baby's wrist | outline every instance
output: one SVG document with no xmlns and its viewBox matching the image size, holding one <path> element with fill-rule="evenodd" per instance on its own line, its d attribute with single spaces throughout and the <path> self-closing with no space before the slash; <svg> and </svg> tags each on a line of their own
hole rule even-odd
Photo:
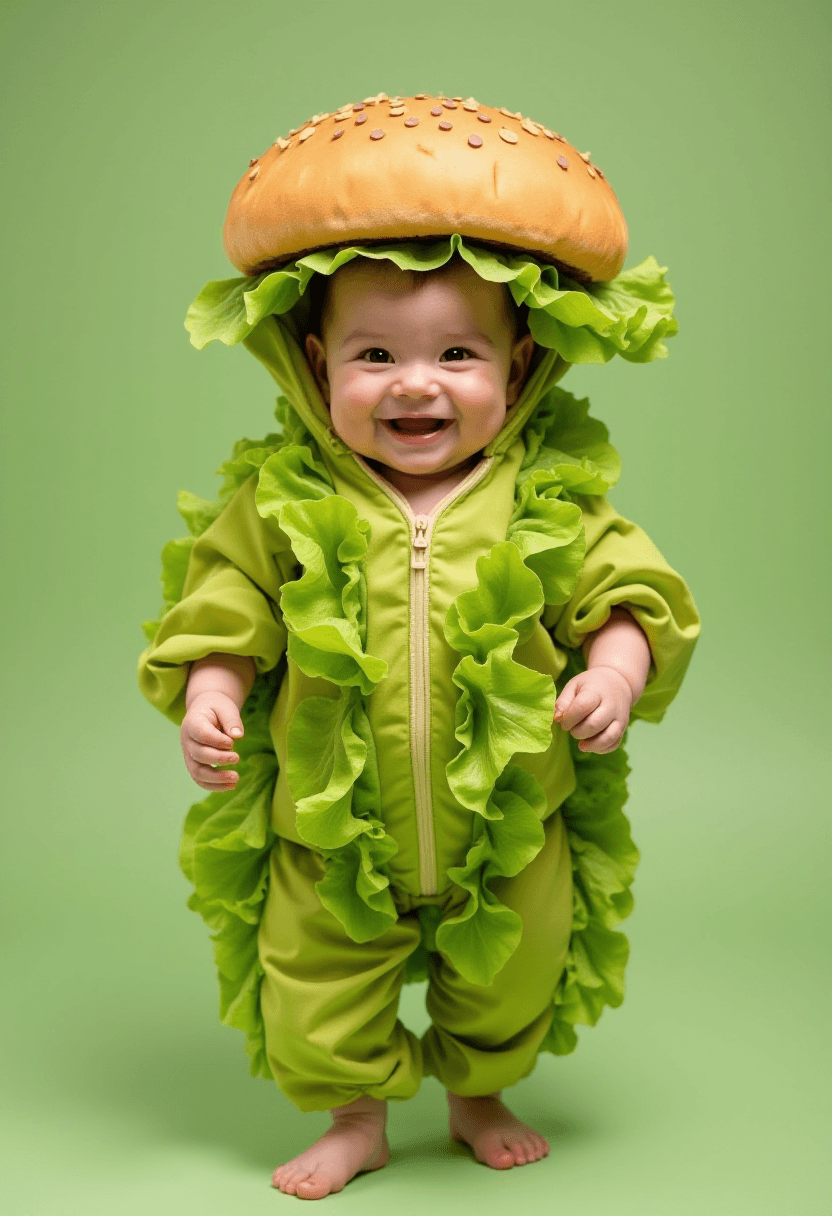
<svg viewBox="0 0 832 1216">
<path fill-rule="evenodd" d="M 645 688 L 652 658 L 649 641 L 644 631 L 626 607 L 618 604 L 611 612 L 608 621 L 586 640 L 585 649 L 589 669 L 603 668 L 615 671 L 618 676 L 625 681 L 631 695 L 631 706 L 639 700 Z"/>
<path fill-rule="evenodd" d="M 186 699 L 187 708 L 189 709 L 199 702 L 206 698 L 213 699 L 219 696 L 232 700 L 234 700 L 226 689 L 207 687 L 189 693 Z"/>
<path fill-rule="evenodd" d="M 250 657 L 215 654 L 194 662 L 191 668 L 186 693 L 186 707 L 188 711 L 199 697 L 220 695 L 229 698 L 239 710 L 244 703 L 253 684 L 255 673 L 255 663 Z"/>
<path fill-rule="evenodd" d="M 621 669 L 610 664 L 598 664 L 590 667 L 588 671 L 611 673 L 616 677 L 618 682 L 625 688 L 630 698 L 631 706 L 637 701 L 642 690 L 635 687 L 633 682 L 629 676 Z"/>
</svg>

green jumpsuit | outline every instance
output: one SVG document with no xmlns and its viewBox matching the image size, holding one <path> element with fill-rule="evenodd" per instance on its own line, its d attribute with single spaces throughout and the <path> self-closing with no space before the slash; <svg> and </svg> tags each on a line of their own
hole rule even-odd
<svg viewBox="0 0 832 1216">
<path fill-rule="evenodd" d="M 624 602 L 648 636 L 653 659 L 648 684 L 632 716 L 657 721 L 678 689 L 698 633 L 697 613 L 687 588 L 640 529 L 617 514 L 604 497 L 619 468 L 604 428 L 556 384 L 567 364 L 555 350 L 541 348 L 520 400 L 471 473 L 427 516 L 415 515 L 402 497 L 334 434 L 289 318 L 268 314 L 243 339 L 281 386 L 280 431 L 260 443 L 241 441 L 227 465 L 224 495 L 214 507 L 186 495 L 181 507 L 197 539 L 171 543 L 166 554 L 167 607 L 140 662 L 141 691 L 174 721 L 182 721 L 189 663 L 214 651 L 254 657 L 258 676 L 244 713 L 238 789 L 210 796 L 190 810 L 181 861 L 195 889 L 191 902 L 213 929 L 224 1020 L 245 1030 L 254 1073 L 273 1077 L 301 1110 L 329 1109 L 363 1095 L 400 1100 L 412 1096 L 426 1072 L 459 1094 L 484 1094 L 509 1086 L 532 1070 L 539 1050 L 570 1051 L 576 1022 L 595 1023 L 604 1005 L 621 1003 L 627 943 L 614 927 L 629 911 L 636 854 L 624 815 L 624 754 L 585 755 L 551 722 L 557 685 L 581 668 L 581 641 Z M 420 1042 L 396 1017 L 401 983 L 427 977 L 431 1026 Z"/>
</svg>

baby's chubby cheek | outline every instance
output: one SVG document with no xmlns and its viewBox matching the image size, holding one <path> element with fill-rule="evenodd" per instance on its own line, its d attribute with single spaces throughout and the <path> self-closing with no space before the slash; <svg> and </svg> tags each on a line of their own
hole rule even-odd
<svg viewBox="0 0 832 1216">
<path fill-rule="evenodd" d="M 505 396 L 500 385 L 483 385 L 481 391 L 469 393 L 464 401 L 457 403 L 458 427 L 454 429 L 458 437 L 458 446 L 461 457 L 470 455 L 486 447 L 497 435 L 505 422 L 507 411 Z"/>
<path fill-rule="evenodd" d="M 375 446 L 374 439 L 375 427 L 373 422 L 361 421 L 350 415 L 349 410 L 339 410 L 337 406 L 331 407 L 332 428 L 336 435 L 351 449 L 362 456 L 373 457 L 375 453 Z"/>
<path fill-rule="evenodd" d="M 369 393 L 360 376 L 351 378 L 347 376 L 335 380 L 332 385 L 332 393 L 329 407 L 333 430 L 348 446 L 361 455 L 372 457 L 376 423 L 373 415 L 378 403 L 377 395 Z"/>
<path fill-rule="evenodd" d="M 482 435 L 482 446 L 486 445 L 499 431 L 505 421 L 507 408 L 504 395 L 496 385 L 490 392 L 483 392 L 478 400 L 467 401 L 459 411 L 459 420 L 460 428 L 464 433 Z"/>
</svg>

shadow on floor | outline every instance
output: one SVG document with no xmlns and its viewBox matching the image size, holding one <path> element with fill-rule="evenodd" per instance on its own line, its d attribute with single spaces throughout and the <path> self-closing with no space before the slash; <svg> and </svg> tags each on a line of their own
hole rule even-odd
<svg viewBox="0 0 832 1216">
<path fill-rule="evenodd" d="M 181 1039 L 181 1027 L 174 1027 L 169 1034 L 154 1041 L 149 1027 L 147 1040 L 138 1042 L 134 1029 L 130 1042 L 82 1043 L 67 1064 L 66 1080 L 74 1103 L 139 1124 L 147 1137 L 171 1143 L 189 1144 L 228 1153 L 258 1170 L 272 1171 L 278 1163 L 298 1154 L 330 1125 L 327 1112 L 300 1113 L 279 1091 L 274 1083 L 249 1077 L 239 1037 L 221 1028 L 196 1038 Z M 473 1156 L 468 1149 L 449 1138 L 444 1090 L 434 1078 L 427 1078 L 413 1100 L 390 1103 L 388 1134 L 394 1154 L 401 1163 Z M 508 1099 L 518 1116 L 532 1122 L 553 1144 L 591 1136 L 596 1130 L 573 1119 L 565 1111 L 554 1111 L 542 1093 L 535 1093 L 533 1076 L 511 1091 Z"/>
</svg>

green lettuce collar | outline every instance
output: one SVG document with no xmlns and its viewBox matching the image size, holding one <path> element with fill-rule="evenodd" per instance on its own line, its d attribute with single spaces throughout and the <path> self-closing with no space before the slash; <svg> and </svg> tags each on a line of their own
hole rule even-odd
<svg viewBox="0 0 832 1216">
<path fill-rule="evenodd" d="M 665 339 L 676 334 L 679 326 L 673 317 L 674 295 L 664 278 L 666 271 L 652 256 L 608 282 L 586 286 L 527 254 L 510 254 L 474 244 L 457 233 L 437 242 L 401 242 L 320 250 L 254 276 L 209 282 L 190 306 L 185 321 L 193 345 L 200 349 L 216 339 L 229 346 L 243 342 L 266 317 L 290 314 L 300 302 L 314 274 L 330 275 L 356 257 L 390 260 L 402 270 L 428 271 L 442 266 L 457 253 L 485 280 L 505 283 L 517 304 L 528 304 L 530 329 L 538 345 L 555 350 L 569 363 L 605 363 L 617 354 L 631 362 L 647 362 L 667 356 Z M 303 308 L 296 310 L 295 326 L 303 323 Z"/>
</svg>

